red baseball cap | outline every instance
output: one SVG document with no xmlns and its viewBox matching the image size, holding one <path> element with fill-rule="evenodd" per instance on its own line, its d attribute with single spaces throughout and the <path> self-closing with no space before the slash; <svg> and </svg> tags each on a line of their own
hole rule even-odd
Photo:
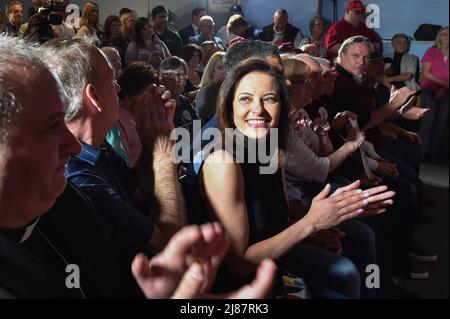
<svg viewBox="0 0 450 319">
<path fill-rule="evenodd" d="M 365 11 L 366 9 L 366 8 L 362 1 L 356 0 L 350 0 L 347 5 L 346 10 L 361 11 Z"/>
</svg>

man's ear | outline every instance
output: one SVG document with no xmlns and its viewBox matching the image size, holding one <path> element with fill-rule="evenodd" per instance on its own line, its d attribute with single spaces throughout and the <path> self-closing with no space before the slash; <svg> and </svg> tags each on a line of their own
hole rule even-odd
<svg viewBox="0 0 450 319">
<path fill-rule="evenodd" d="M 83 100 L 84 100 L 87 106 L 95 108 L 98 112 L 102 112 L 102 107 L 101 107 L 96 88 L 90 83 L 88 83 L 84 88 L 83 96 Z"/>
</svg>

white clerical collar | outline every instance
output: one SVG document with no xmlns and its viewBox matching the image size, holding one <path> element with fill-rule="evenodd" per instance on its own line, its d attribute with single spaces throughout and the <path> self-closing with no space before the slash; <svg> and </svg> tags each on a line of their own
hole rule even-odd
<svg viewBox="0 0 450 319">
<path fill-rule="evenodd" d="M 39 220 L 39 218 L 37 218 L 35 222 L 30 225 L 26 227 L 24 235 L 23 234 L 22 238 L 19 243 L 22 243 L 26 241 L 31 235 L 35 227 Z"/>
</svg>

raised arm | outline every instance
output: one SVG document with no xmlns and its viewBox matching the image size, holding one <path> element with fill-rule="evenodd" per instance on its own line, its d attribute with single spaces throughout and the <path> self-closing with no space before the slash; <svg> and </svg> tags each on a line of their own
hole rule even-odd
<svg viewBox="0 0 450 319">
<path fill-rule="evenodd" d="M 138 180 L 138 187 L 135 193 L 135 199 L 144 201 L 152 195 L 151 178 L 154 173 L 154 194 L 158 208 L 155 219 L 156 227 L 151 243 L 160 247 L 164 245 L 169 240 L 172 235 L 185 225 L 185 215 L 184 200 L 178 180 L 176 167 L 171 158 L 170 154 L 173 143 L 170 139 L 170 133 L 174 127 L 173 124 L 173 116 L 176 105 L 175 101 L 170 99 L 170 92 L 166 91 L 163 86 L 157 87 L 152 86 L 149 90 L 149 96 L 146 104 L 136 116 L 137 127 L 143 147 L 141 157 L 135 168 L 137 172 Z"/>
</svg>

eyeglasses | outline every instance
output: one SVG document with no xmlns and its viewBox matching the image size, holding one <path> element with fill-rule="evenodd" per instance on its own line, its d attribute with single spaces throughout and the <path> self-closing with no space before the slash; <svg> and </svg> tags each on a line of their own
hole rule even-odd
<svg viewBox="0 0 450 319">
<path fill-rule="evenodd" d="M 160 75 L 164 78 L 174 80 L 172 79 L 177 79 L 181 81 L 184 81 L 186 79 L 186 75 L 183 71 L 183 73 L 177 73 L 165 72 L 167 73 L 163 73 Z"/>
</svg>

